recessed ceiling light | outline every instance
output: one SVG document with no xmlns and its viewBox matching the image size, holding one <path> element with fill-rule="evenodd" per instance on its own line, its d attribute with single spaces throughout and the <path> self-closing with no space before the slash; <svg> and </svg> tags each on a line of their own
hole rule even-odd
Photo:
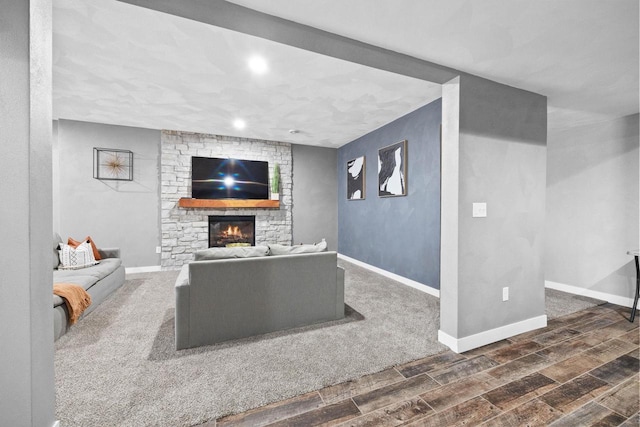
<svg viewBox="0 0 640 427">
<path fill-rule="evenodd" d="M 288 132 L 291 134 L 298 134 L 300 131 L 296 129 L 290 129 Z"/>
<path fill-rule="evenodd" d="M 248 65 L 252 72 L 256 74 L 265 74 L 268 70 L 268 65 L 266 61 L 263 57 L 259 56 L 252 56 L 248 61 Z"/>
<path fill-rule="evenodd" d="M 246 127 L 246 123 L 244 120 L 240 119 L 236 119 L 233 123 L 234 128 L 241 130 L 245 128 Z"/>
</svg>

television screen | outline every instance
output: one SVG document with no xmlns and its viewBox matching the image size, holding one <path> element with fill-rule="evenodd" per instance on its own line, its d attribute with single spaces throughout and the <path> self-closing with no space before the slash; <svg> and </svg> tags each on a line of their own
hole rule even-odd
<svg viewBox="0 0 640 427">
<path fill-rule="evenodd" d="M 192 157 L 192 198 L 203 199 L 269 199 L 268 162 L 260 161 L 198 157 Z"/>
</svg>

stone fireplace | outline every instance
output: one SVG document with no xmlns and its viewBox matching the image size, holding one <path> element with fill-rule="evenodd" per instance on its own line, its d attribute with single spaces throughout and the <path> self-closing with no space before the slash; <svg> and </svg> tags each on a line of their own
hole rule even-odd
<svg viewBox="0 0 640 427">
<path fill-rule="evenodd" d="M 255 245 L 255 216 L 251 215 L 233 216 L 229 215 L 222 216 L 216 215 L 210 215 L 208 220 L 209 226 L 209 247 L 253 246 Z"/>
<path fill-rule="evenodd" d="M 196 251 L 210 247 L 210 230 L 209 217 L 255 216 L 255 228 L 252 243 L 256 245 L 275 243 L 290 245 L 292 241 L 292 151 L 289 143 L 242 138 L 217 135 L 163 130 L 161 134 L 161 229 L 162 233 L 161 262 L 162 270 L 174 270 L 193 260 Z M 242 159 L 265 161 L 269 163 L 270 173 L 275 163 L 279 163 L 281 183 L 279 208 L 261 208 L 257 207 L 245 208 L 187 208 L 178 206 L 179 198 L 191 198 L 191 160 L 192 156 Z M 239 241 L 229 243 L 247 243 Z"/>
</svg>

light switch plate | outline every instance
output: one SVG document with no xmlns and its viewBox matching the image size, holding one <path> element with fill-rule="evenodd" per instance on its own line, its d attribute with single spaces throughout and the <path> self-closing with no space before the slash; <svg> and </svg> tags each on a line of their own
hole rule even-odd
<svg viewBox="0 0 640 427">
<path fill-rule="evenodd" d="M 162 247 L 158 246 L 156 248 L 156 254 L 160 254 L 161 252 L 161 248 Z"/>
<path fill-rule="evenodd" d="M 483 202 L 484 203 L 473 203 L 472 216 L 475 217 L 487 217 L 487 204 Z"/>
</svg>

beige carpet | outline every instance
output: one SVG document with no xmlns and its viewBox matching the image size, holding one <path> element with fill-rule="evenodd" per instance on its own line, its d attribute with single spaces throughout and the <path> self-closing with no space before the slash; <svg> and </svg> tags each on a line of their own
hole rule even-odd
<svg viewBox="0 0 640 427">
<path fill-rule="evenodd" d="M 549 320 L 555 318 L 570 314 L 590 307 L 606 303 L 606 301 L 599 300 L 587 297 L 575 295 L 551 289 L 545 289 L 545 303 L 546 313 Z"/>
<path fill-rule="evenodd" d="M 55 358 L 57 397 L 56 413 L 63 426 L 189 426 L 344 381 L 444 350 L 444 346 L 436 342 L 439 319 L 438 299 L 350 264 L 343 264 L 347 266 L 345 300 L 363 319 L 353 312 L 347 321 L 325 327 L 270 335 L 242 341 L 175 352 L 173 348 L 174 272 L 151 273 L 130 276 L 125 285 L 57 342 Z"/>
</svg>

